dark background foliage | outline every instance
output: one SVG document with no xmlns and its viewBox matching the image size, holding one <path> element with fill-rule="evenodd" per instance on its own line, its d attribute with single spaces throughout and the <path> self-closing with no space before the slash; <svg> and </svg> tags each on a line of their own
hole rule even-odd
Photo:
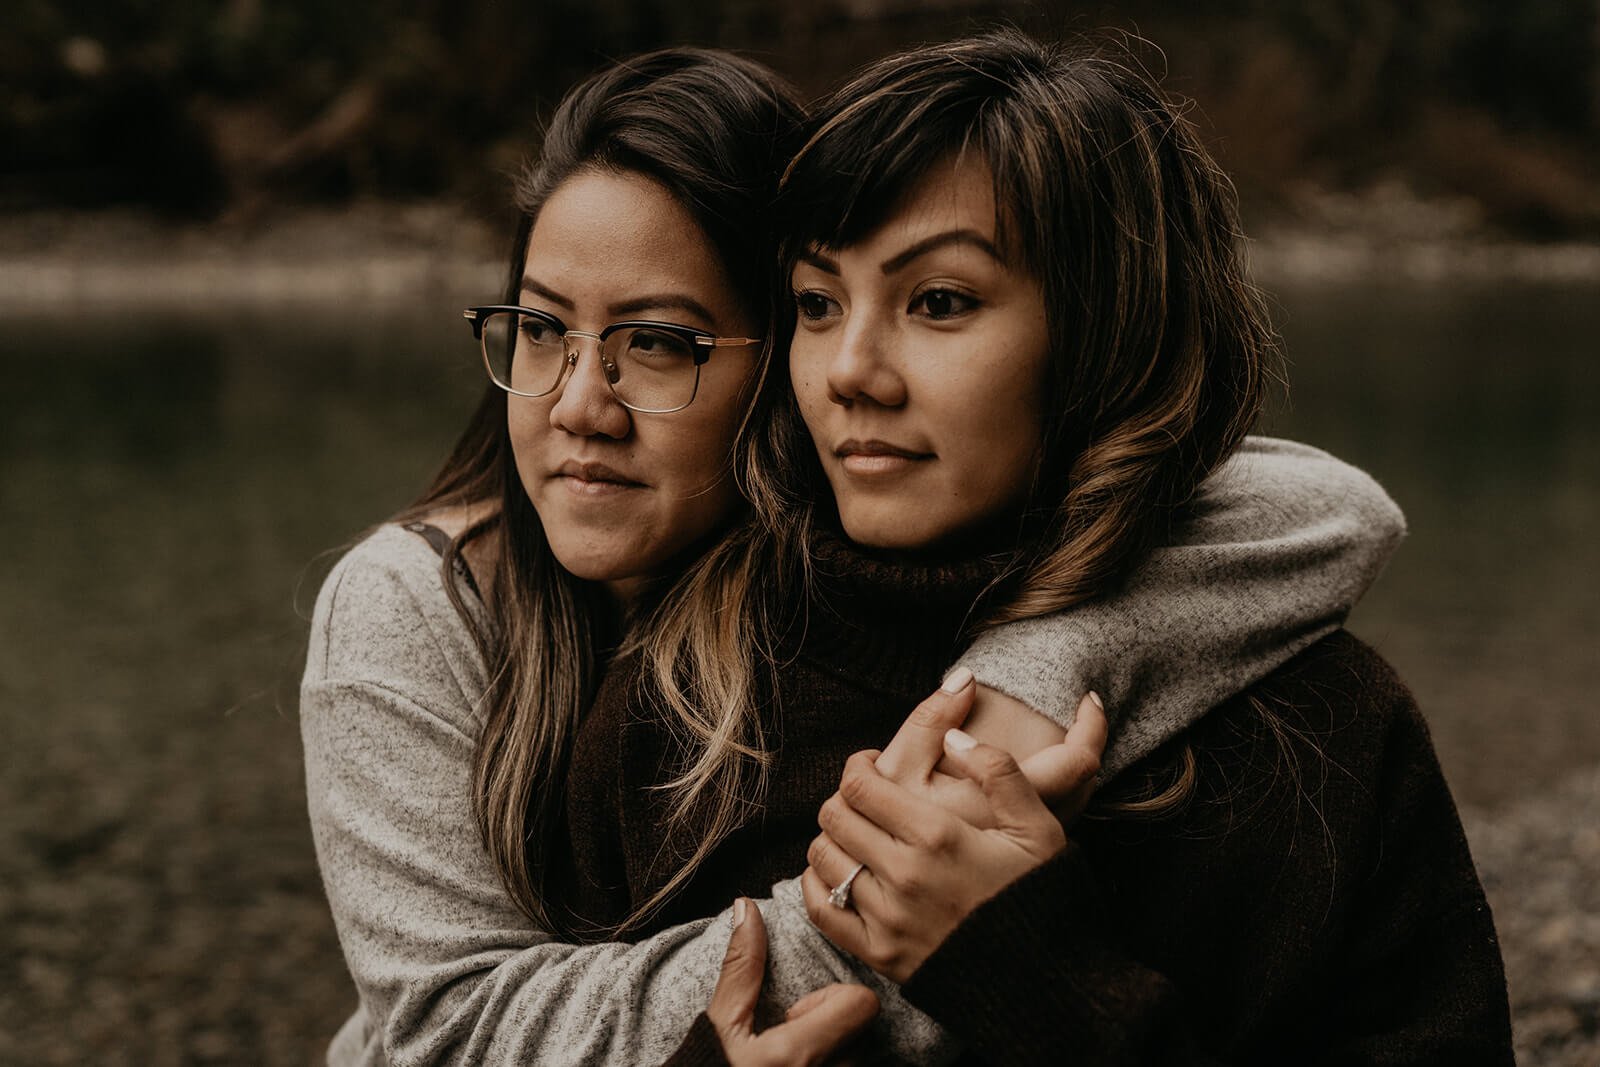
<svg viewBox="0 0 1600 1067">
<path fill-rule="evenodd" d="M 1288 5 L 1255 0 L 1129 0 L 1125 3 L 1056 5 L 1000 0 L 824 0 L 804 4 L 751 0 L 543 0 L 538 3 L 354 0 L 329 5 L 318 0 L 131 0 L 92 7 L 60 0 L 20 0 L 10 6 L 0 53 L 0 138 L 8 147 L 0 182 L 0 208 L 142 206 L 179 218 L 206 218 L 301 202 L 339 203 L 354 197 L 465 196 L 493 210 L 501 188 L 492 180 L 525 150 L 539 117 L 573 79 L 609 58 L 670 42 L 692 42 L 744 49 L 774 65 L 814 95 L 858 64 L 889 49 L 1007 20 L 1044 35 L 1114 26 L 1161 43 L 1145 52 L 1173 90 L 1196 99 L 1224 162 L 1256 205 L 1291 206 L 1298 188 L 1356 189 L 1397 176 L 1423 196 L 1463 196 L 1479 202 L 1489 223 L 1534 236 L 1600 233 L 1600 188 L 1595 178 L 1600 126 L 1600 5 L 1587 0 L 1432 0 L 1316 0 Z"/>
</svg>

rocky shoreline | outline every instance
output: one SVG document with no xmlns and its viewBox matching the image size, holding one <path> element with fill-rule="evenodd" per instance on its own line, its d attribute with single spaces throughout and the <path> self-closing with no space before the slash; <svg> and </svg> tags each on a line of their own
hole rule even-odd
<svg viewBox="0 0 1600 1067">
<path fill-rule="evenodd" d="M 1591 1067 L 1600 1062 L 1600 765 L 1567 777 L 1551 787 L 1492 812 L 1463 810 L 1463 820 L 1494 916 L 1507 969 L 1519 1063 L 1526 1067 Z"/>
<path fill-rule="evenodd" d="M 71 302 L 179 308 L 204 303 L 297 303 L 365 299 L 406 299 L 429 293 L 470 294 L 499 288 L 503 238 L 484 220 L 445 203 L 363 203 L 340 209 L 302 209 L 269 218 L 225 221 L 207 226 L 172 226 L 146 216 L 124 213 L 87 215 L 39 213 L 0 218 L 0 308 L 47 309 Z M 1493 234 L 1456 217 L 1446 207 L 1378 202 L 1340 211 L 1330 207 L 1260 225 L 1246 247 L 1256 276 L 1267 281 L 1341 281 L 1388 278 L 1427 281 L 1514 279 L 1555 282 L 1600 281 L 1600 244 L 1580 241 L 1537 243 Z"/>
</svg>

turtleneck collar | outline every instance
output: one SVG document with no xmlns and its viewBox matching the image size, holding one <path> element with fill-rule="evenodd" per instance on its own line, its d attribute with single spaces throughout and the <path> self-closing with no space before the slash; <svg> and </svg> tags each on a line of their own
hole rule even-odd
<svg viewBox="0 0 1600 1067">
<path fill-rule="evenodd" d="M 848 542 L 838 530 L 819 526 L 813 540 L 811 557 L 813 580 L 799 653 L 870 688 L 913 694 L 932 691 L 966 643 L 962 638 L 967 628 L 978 616 L 972 605 L 1001 574 L 1008 554 L 937 560 L 911 560 L 886 557 Z"/>
</svg>

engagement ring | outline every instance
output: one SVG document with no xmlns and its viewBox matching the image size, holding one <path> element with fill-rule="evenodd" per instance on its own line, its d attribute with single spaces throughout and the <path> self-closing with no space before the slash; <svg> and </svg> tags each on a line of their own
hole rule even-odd
<svg viewBox="0 0 1600 1067">
<path fill-rule="evenodd" d="M 841 910 L 850 908 L 853 882 L 865 867 L 865 863 L 858 863 L 842 881 L 830 891 L 828 900 L 831 905 Z"/>
</svg>

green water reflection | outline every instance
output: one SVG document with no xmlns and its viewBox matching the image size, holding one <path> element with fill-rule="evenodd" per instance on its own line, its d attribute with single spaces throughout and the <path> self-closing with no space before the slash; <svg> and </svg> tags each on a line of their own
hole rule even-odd
<svg viewBox="0 0 1600 1067">
<path fill-rule="evenodd" d="M 479 367 L 454 302 L 348 313 L 260 310 L 184 317 L 127 311 L 70 318 L 13 316 L 0 327 L 0 361 L 9 390 L 0 427 L 0 754 L 6 815 L 0 828 L 0 958 L 20 959 L 27 996 L 0 1010 L 0 1030 L 36 1051 L 67 1014 L 98 1062 L 120 1062 L 133 1026 L 154 1049 L 250 1048 L 257 1062 L 304 1062 L 316 1056 L 351 1003 L 305 833 L 294 700 L 308 606 L 333 551 L 415 494 L 444 453 L 479 391 Z M 1325 447 L 1373 471 L 1407 510 L 1413 534 L 1352 625 L 1392 659 L 1419 694 L 1458 796 L 1475 805 L 1498 805 L 1572 767 L 1600 761 L 1600 717 L 1596 717 L 1600 504 L 1600 303 L 1593 288 L 1437 286 L 1285 286 L 1277 291 L 1295 386 L 1293 408 L 1274 417 L 1271 428 Z M 162 998 L 195 997 L 181 1016 L 160 1014 L 137 991 L 145 977 Z M 95 927 L 92 943 L 59 930 Z"/>
</svg>

